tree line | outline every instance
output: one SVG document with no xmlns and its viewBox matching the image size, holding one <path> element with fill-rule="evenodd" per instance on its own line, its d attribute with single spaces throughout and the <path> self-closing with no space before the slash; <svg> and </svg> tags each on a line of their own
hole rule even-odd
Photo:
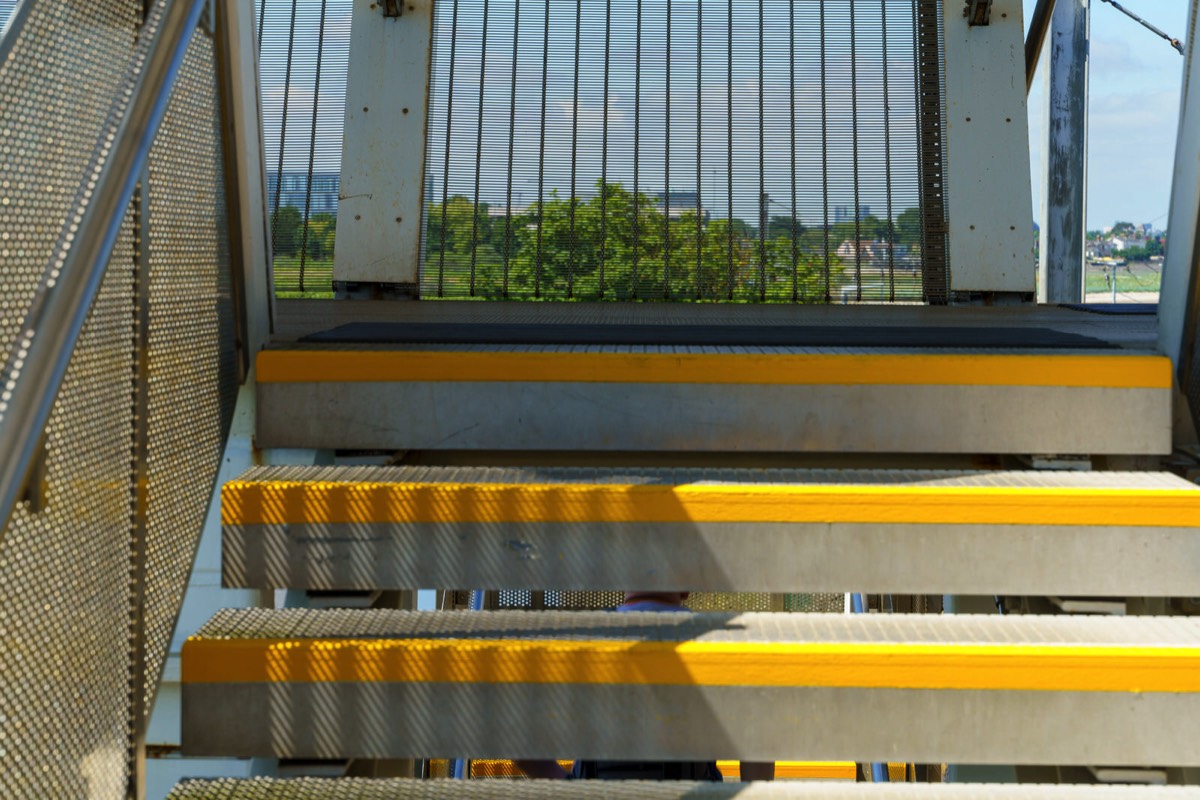
<svg viewBox="0 0 1200 800">
<path fill-rule="evenodd" d="M 427 207 L 423 294 L 451 297 L 576 299 L 727 299 L 748 301 L 823 302 L 843 284 L 845 270 L 855 268 L 855 259 L 836 255 L 845 241 L 894 242 L 897 251 L 919 252 L 920 210 L 908 209 L 892 224 L 873 216 L 835 224 L 828 229 L 806 226 L 786 215 L 769 218 L 765 237 L 742 219 L 706 219 L 694 209 L 672 209 L 677 215 L 666 220 L 660 200 L 628 191 L 620 183 L 597 184 L 597 195 L 589 199 L 563 198 L 553 191 L 542 203 L 511 214 L 490 214 L 490 207 L 459 194 Z"/>
<path fill-rule="evenodd" d="M 304 248 L 306 261 L 328 261 L 333 259 L 336 233 L 336 218 L 333 214 L 325 213 L 312 214 L 307 222 L 303 218 L 301 211 L 293 206 L 284 206 L 277 209 L 272 215 L 272 235 L 273 251 L 276 256 L 299 257 Z"/>
<path fill-rule="evenodd" d="M 787 215 L 770 216 L 761 239 L 757 227 L 741 219 L 708 219 L 694 209 L 672 209 L 677 215 L 665 219 L 660 199 L 630 192 L 621 183 L 597 184 L 597 194 L 589 199 L 561 197 L 555 190 L 541 203 L 507 215 L 459 194 L 426 207 L 422 295 L 495 299 L 642 299 L 824 302 L 854 276 L 856 266 L 873 275 L 890 266 L 914 268 L 919 261 L 921 230 L 920 209 L 907 208 L 891 223 L 873 215 L 825 226 L 810 226 Z M 306 223 L 298 209 L 286 205 L 272 214 L 272 235 L 275 255 L 297 259 L 304 248 L 307 262 L 333 260 L 337 219 L 329 213 L 313 214 Z M 854 257 L 854 247 L 841 246 L 856 241 L 889 244 Z M 892 245 L 892 259 L 879 255 Z"/>
</svg>

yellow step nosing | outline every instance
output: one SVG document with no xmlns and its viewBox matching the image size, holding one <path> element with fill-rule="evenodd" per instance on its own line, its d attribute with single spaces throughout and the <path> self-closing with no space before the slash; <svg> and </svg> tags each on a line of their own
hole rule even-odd
<svg viewBox="0 0 1200 800">
<path fill-rule="evenodd" d="M 256 372 L 258 383 L 493 382 L 552 382 L 688 384 L 1077 387 L 1139 389 L 1169 389 L 1172 385 L 1171 361 L 1164 356 L 1117 354 L 959 354 L 617 353 L 390 350 L 313 350 L 265 350 L 258 354 Z"/>
<path fill-rule="evenodd" d="M 774 766 L 776 779 L 796 779 L 855 780 L 857 765 L 853 762 L 839 762 L 775 761 Z M 524 774 L 514 761 L 503 759 L 474 759 L 471 763 L 471 772 L 473 777 L 518 777 Z M 740 760 L 717 760 L 717 766 L 725 778 L 740 778 Z M 557 760 L 558 765 L 569 772 L 575 762 L 568 760 Z M 905 767 L 901 764 L 892 766 Z"/>
<path fill-rule="evenodd" d="M 796 687 L 961 690 L 1200 693 L 1200 646 L 1113 645 L 749 642 L 522 639 L 214 639 L 193 637 L 184 644 L 182 678 L 183 684 L 288 683 L 444 683 L 634 685 L 737 687 Z"/>
<path fill-rule="evenodd" d="M 704 484 L 670 485 L 409 483 L 268 481 L 232 481 L 222 487 L 222 522 L 226 525 L 293 524 L 448 523 L 655 523 L 680 522 L 1047 525 L 1060 526 L 1200 527 L 1200 490 L 980 486 Z"/>
</svg>

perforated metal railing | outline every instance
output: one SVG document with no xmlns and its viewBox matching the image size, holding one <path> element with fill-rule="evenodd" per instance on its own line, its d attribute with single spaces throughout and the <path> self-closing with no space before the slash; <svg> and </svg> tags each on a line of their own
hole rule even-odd
<svg viewBox="0 0 1200 800">
<path fill-rule="evenodd" d="M 212 33 L 194 34 L 135 201 L 125 215 L 97 297 L 73 352 L 47 427 L 43 453 L 0 541 L 0 706 L 0 795 L 6 797 L 125 798 L 136 768 L 136 738 L 152 700 L 209 499 L 232 409 L 236 371 Z M 11 352 L 36 294 L 54 281 L 59 231 L 79 222 L 73 204 L 131 76 L 143 12 L 142 0 L 102 0 L 72 7 L 36 0 L 25 0 L 0 43 L 0 271 L 5 289 L 0 308 L 0 346 Z"/>
<path fill-rule="evenodd" d="M 436 9 L 427 150 L 422 296 L 453 298 L 805 302 L 939 300 L 945 296 L 944 204 L 941 172 L 940 5 L 936 0 L 828 0 L 818 3 L 746 0 L 443 0 Z"/>
</svg>

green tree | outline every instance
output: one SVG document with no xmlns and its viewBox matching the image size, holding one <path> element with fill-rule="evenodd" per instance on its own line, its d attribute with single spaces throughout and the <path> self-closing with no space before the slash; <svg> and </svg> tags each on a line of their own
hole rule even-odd
<svg viewBox="0 0 1200 800">
<path fill-rule="evenodd" d="M 316 261 L 325 261 L 332 260 L 334 256 L 334 251 L 336 227 L 336 219 L 332 214 L 324 213 L 314 214 L 306 225 L 307 245 L 307 258 Z"/>
<path fill-rule="evenodd" d="M 272 235 L 273 251 L 274 255 L 291 256 L 298 256 L 300 245 L 302 221 L 302 216 L 299 210 L 291 206 L 285 206 L 276 210 L 272 215 Z"/>
<path fill-rule="evenodd" d="M 911 207 L 900 213 L 896 219 L 896 242 L 911 248 L 919 248 L 921 240 L 922 224 L 920 209 L 916 207 Z"/>
<path fill-rule="evenodd" d="M 462 263 L 475 258 L 475 296 L 526 299 L 760 300 L 765 289 L 769 301 L 814 300 L 824 297 L 824 231 L 799 231 L 801 237 L 792 245 L 790 216 L 777 228 L 768 243 L 766 260 L 760 264 L 760 243 L 755 230 L 740 219 L 703 221 L 693 210 L 668 220 L 650 197 L 636 196 L 618 183 L 597 184 L 597 195 L 589 199 L 565 198 L 554 192 L 522 214 L 490 218 L 481 204 L 477 217 L 469 200 L 456 195 L 447 202 L 444 215 L 441 204 L 430 205 L 426 234 L 426 270 L 441 270 L 445 296 L 466 296 L 471 293 L 462 276 L 469 271 Z M 841 268 L 831 257 L 830 267 Z M 759 279 L 765 270 L 766 285 Z"/>
</svg>

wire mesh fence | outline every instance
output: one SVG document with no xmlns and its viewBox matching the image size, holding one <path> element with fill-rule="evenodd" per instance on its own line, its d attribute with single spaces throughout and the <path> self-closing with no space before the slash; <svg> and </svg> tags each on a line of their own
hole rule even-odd
<svg viewBox="0 0 1200 800">
<path fill-rule="evenodd" d="M 944 250 L 924 234 L 940 215 L 940 140 L 939 44 L 935 30 L 940 5 L 919 0 L 831 0 L 817 4 L 772 0 L 445 0 L 436 7 L 427 146 L 422 295 L 446 298 L 784 302 L 921 301 L 944 282 Z"/>
</svg>

